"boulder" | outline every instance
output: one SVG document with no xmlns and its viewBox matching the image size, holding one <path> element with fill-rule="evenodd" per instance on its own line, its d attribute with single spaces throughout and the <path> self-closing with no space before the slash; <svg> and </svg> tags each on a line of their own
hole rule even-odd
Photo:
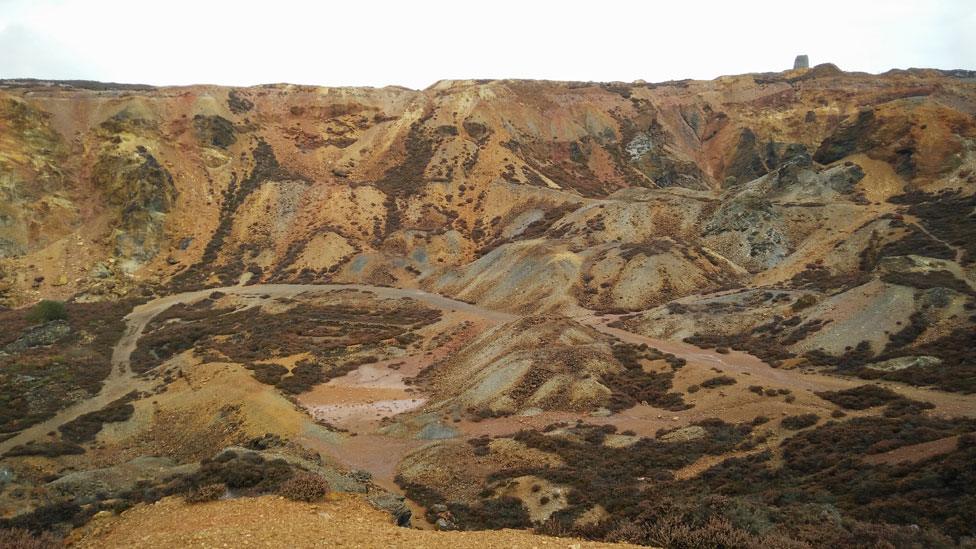
<svg viewBox="0 0 976 549">
<path fill-rule="evenodd" d="M 437 530 L 442 531 L 449 531 L 456 530 L 457 528 L 456 524 L 442 517 L 436 520 L 435 526 Z"/>
<path fill-rule="evenodd" d="M 53 344 L 71 333 L 71 329 L 68 323 L 63 320 L 56 320 L 41 325 L 30 328 L 19 338 L 5 347 L 4 350 L 10 353 L 20 352 L 29 348 Z"/>
<path fill-rule="evenodd" d="M 686 442 L 703 438 L 707 435 L 707 431 L 703 427 L 696 425 L 692 425 L 690 426 L 674 430 L 661 436 L 660 440 L 667 442 Z"/>
<path fill-rule="evenodd" d="M 921 355 L 923 356 L 908 356 L 900 357 L 878 362 L 867 364 L 866 367 L 875 370 L 889 372 L 902 370 L 915 367 L 936 366 L 942 363 L 941 359 L 935 357 Z"/>
<path fill-rule="evenodd" d="M 405 527 L 409 527 L 411 524 L 412 513 L 407 506 L 403 496 L 389 492 L 383 491 L 370 492 L 368 500 L 376 508 L 389 512 L 393 517 L 397 526 Z"/>
</svg>

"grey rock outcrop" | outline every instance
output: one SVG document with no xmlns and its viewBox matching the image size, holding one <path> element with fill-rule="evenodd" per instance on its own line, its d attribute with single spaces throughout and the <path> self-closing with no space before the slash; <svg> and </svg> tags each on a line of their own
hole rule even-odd
<svg viewBox="0 0 976 549">
<path fill-rule="evenodd" d="M 53 344 L 71 333 L 71 329 L 67 322 L 62 320 L 56 320 L 29 329 L 19 338 L 5 347 L 4 351 L 14 353 L 23 351 L 29 348 Z"/>
<path fill-rule="evenodd" d="M 941 359 L 935 357 L 921 355 L 923 356 L 908 356 L 895 358 L 884 361 L 867 364 L 866 367 L 875 370 L 890 372 L 912 368 L 932 366 L 937 366 L 942 363 Z"/>
</svg>

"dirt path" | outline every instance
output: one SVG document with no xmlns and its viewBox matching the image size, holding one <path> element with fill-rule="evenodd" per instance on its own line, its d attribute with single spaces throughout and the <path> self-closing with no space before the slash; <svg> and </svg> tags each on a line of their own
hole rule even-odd
<svg viewBox="0 0 976 549">
<path fill-rule="evenodd" d="M 125 318 L 127 326 L 122 337 L 113 349 L 111 372 L 105 380 L 99 393 L 92 397 L 68 407 L 49 419 L 28 428 L 0 444 L 0 454 L 17 445 L 46 438 L 59 427 L 83 414 L 96 411 L 132 391 L 147 391 L 153 387 L 153 380 L 138 378 L 130 367 L 130 359 L 146 326 L 153 318 L 173 305 L 196 302 L 216 291 L 242 296 L 292 297 L 307 292 L 324 292 L 336 290 L 356 290 L 371 293 L 382 298 L 411 298 L 444 311 L 458 311 L 495 323 L 508 322 L 518 317 L 512 314 L 486 309 L 439 295 L 416 290 L 364 285 L 261 284 L 249 286 L 233 286 L 200 290 L 165 296 L 137 306 Z"/>
<path fill-rule="evenodd" d="M 59 427 L 82 414 L 96 410 L 134 390 L 150 390 L 153 382 L 136 376 L 129 366 L 130 358 L 147 324 L 157 315 L 177 303 L 192 303 L 216 291 L 242 296 L 293 297 L 306 292 L 324 292 L 336 290 L 359 290 L 383 298 L 411 298 L 432 307 L 484 321 L 485 326 L 517 320 L 516 315 L 488 309 L 420 290 L 358 285 L 261 284 L 208 289 L 165 296 L 138 306 L 126 317 L 127 329 L 113 351 L 112 371 L 97 395 L 67 408 L 48 420 L 33 426 L 0 444 L 0 453 L 31 440 L 40 440 Z M 862 385 L 866 381 L 816 374 L 806 374 L 793 370 L 774 369 L 754 356 L 737 351 L 721 354 L 681 342 L 651 338 L 606 325 L 613 318 L 587 313 L 576 320 L 628 343 L 644 344 L 686 359 L 690 365 L 711 368 L 748 376 L 757 383 L 811 392 L 844 389 Z M 949 415 L 976 416 L 976 397 L 918 388 L 891 383 L 884 385 L 908 397 L 933 403 L 939 411 Z M 636 423 L 656 419 L 657 409 L 627 411 L 608 418 L 608 422 Z M 553 419 L 549 417 L 515 418 L 513 425 L 481 426 L 472 430 L 504 431 Z M 354 461 L 366 454 L 365 441 L 378 442 L 374 437 L 363 437 L 359 444 L 350 445 L 351 455 L 344 456 Z M 390 474 L 386 459 L 377 468 L 377 473 Z M 332 451 L 333 456 L 341 458 L 344 452 Z M 414 444 L 407 444 L 400 449 L 407 452 Z M 344 401 L 345 408 L 356 404 Z"/>
<path fill-rule="evenodd" d="M 776 369 L 754 356 L 743 352 L 730 350 L 728 354 L 721 354 L 683 342 L 653 338 L 605 325 L 615 319 L 591 315 L 577 319 L 602 332 L 629 343 L 644 344 L 686 359 L 690 365 L 713 367 L 729 372 L 747 375 L 758 385 L 769 385 L 808 392 L 833 391 L 847 389 L 871 383 L 871 381 L 820 374 L 802 373 L 796 370 Z M 909 398 L 930 402 L 946 415 L 976 417 L 976 395 L 968 395 L 921 388 L 890 382 L 877 383 Z"/>
<path fill-rule="evenodd" d="M 920 231 L 932 239 L 942 244 L 955 252 L 954 261 L 961 264 L 965 251 L 960 247 L 949 243 L 930 232 L 920 221 L 912 224 L 912 226 Z"/>
<path fill-rule="evenodd" d="M 912 463 L 949 453 L 957 448 L 960 436 L 958 435 L 898 448 L 882 453 L 864 456 L 863 461 L 870 464 L 879 464 L 883 463 L 891 465 L 902 463 Z"/>
</svg>

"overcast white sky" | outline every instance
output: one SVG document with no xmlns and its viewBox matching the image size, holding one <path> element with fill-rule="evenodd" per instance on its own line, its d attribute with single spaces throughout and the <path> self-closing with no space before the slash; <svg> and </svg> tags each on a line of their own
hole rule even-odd
<svg viewBox="0 0 976 549">
<path fill-rule="evenodd" d="M 789 69 L 796 54 L 807 53 L 813 63 L 832 62 L 844 69 L 879 73 L 891 68 L 926 67 L 976 69 L 976 0 L 819 0 L 815 2 L 673 0 L 669 1 L 563 0 L 400 1 L 350 0 L 327 2 L 219 0 L 0 0 L 0 78 L 23 77 L 94 80 L 167 85 L 199 83 L 242 85 L 283 82 L 328 85 L 401 85 L 421 89 L 443 78 L 525 78 L 612 81 L 712 78 L 725 74 Z"/>
</svg>

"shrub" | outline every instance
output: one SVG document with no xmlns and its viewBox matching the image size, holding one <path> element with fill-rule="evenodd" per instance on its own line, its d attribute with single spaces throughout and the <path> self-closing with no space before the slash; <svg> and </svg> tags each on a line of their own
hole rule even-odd
<svg viewBox="0 0 976 549">
<path fill-rule="evenodd" d="M 793 311 L 799 311 L 812 306 L 817 302 L 816 296 L 812 294 L 805 294 L 799 298 L 790 306 Z"/>
<path fill-rule="evenodd" d="M 613 391 L 607 407 L 614 412 L 629 408 L 641 402 L 646 402 L 653 406 L 675 411 L 691 408 L 683 400 L 680 394 L 671 392 L 674 372 L 684 366 L 683 360 L 655 349 L 631 344 L 617 343 L 612 349 L 615 358 L 623 367 L 622 371 L 601 376 L 601 382 Z M 641 360 L 657 360 L 664 359 L 671 367 L 671 372 L 645 372 L 641 364 Z"/>
<path fill-rule="evenodd" d="M 134 406 L 128 402 L 136 397 L 134 393 L 115 401 L 97 411 L 84 414 L 62 425 L 58 428 L 65 440 L 74 443 L 78 443 L 92 441 L 101 430 L 104 423 L 122 422 L 128 420 L 134 412 Z"/>
<path fill-rule="evenodd" d="M 80 399 L 94 395 L 100 390 L 103 379 L 111 372 L 111 352 L 124 331 L 125 323 L 121 318 L 132 308 L 133 300 L 109 302 L 65 304 L 70 332 L 52 344 L 26 348 L 0 356 L 0 432 L 7 433 L 18 431 L 51 417 L 58 411 Z M 18 338 L 33 322 L 27 318 L 34 310 L 27 308 L 0 312 L 0 347 L 4 347 Z"/>
<path fill-rule="evenodd" d="M 86 451 L 81 446 L 69 442 L 57 441 L 51 441 L 49 442 L 30 442 L 26 444 L 14 446 L 4 454 L 4 457 L 34 456 L 55 457 L 65 455 L 77 455 L 82 454 Z"/>
<path fill-rule="evenodd" d="M 485 499 L 474 505 L 455 502 L 448 503 L 449 511 L 465 529 L 477 528 L 482 529 L 523 528 L 531 526 L 531 520 L 522 500 L 508 496 L 503 496 L 498 498 Z"/>
<path fill-rule="evenodd" d="M 719 376 L 706 380 L 701 383 L 701 386 L 707 388 L 715 388 L 721 386 L 726 386 L 735 384 L 736 380 L 732 377 L 722 375 L 724 376 Z"/>
<path fill-rule="evenodd" d="M 42 300 L 35 305 L 28 314 L 28 320 L 37 323 L 68 319 L 67 311 L 64 303 L 60 301 L 48 300 Z"/>
<path fill-rule="evenodd" d="M 199 469 L 181 480 L 182 486 L 177 493 L 184 493 L 214 484 L 222 484 L 237 494 L 248 495 L 274 492 L 279 486 L 293 475 L 293 468 L 284 460 L 279 458 L 267 460 L 257 453 L 249 452 L 238 454 L 231 451 L 225 451 L 211 459 L 202 461 Z"/>
<path fill-rule="evenodd" d="M 853 388 L 840 391 L 828 391 L 815 393 L 820 397 L 848 410 L 862 410 L 883 405 L 904 398 L 889 389 L 875 385 L 863 385 Z"/>
<path fill-rule="evenodd" d="M 69 501 L 62 501 L 46 504 L 36 508 L 29 512 L 9 518 L 0 518 L 0 530 L 7 529 L 23 529 L 35 534 L 40 534 L 51 531 L 59 525 L 68 524 L 75 526 L 82 524 L 90 514 L 77 503 Z M 1 543 L 0 547 L 5 547 Z"/>
<path fill-rule="evenodd" d="M 792 430 L 800 430 L 812 426 L 817 423 L 819 416 L 811 413 L 809 414 L 803 414 L 784 417 L 781 422 L 781 424 L 784 428 Z"/>
<path fill-rule="evenodd" d="M 886 388 L 873 385 L 864 385 L 841 391 L 830 391 L 817 393 L 818 396 L 848 410 L 862 410 L 883 405 L 887 405 L 884 415 L 888 417 L 898 417 L 910 415 L 916 415 L 923 410 L 934 408 L 933 404 L 926 402 L 918 401 L 904 397 Z"/>
<path fill-rule="evenodd" d="M 258 382 L 269 385 L 275 385 L 279 383 L 284 375 L 288 373 L 288 369 L 278 364 L 270 363 L 250 363 L 245 365 L 245 368 L 254 371 L 253 376 Z"/>
<path fill-rule="evenodd" d="M 321 499 L 329 492 L 330 487 L 327 481 L 321 476 L 307 472 L 298 472 L 279 486 L 277 493 L 285 498 L 296 501 L 313 502 Z"/>
<path fill-rule="evenodd" d="M 0 547 L 7 549 L 53 549 L 62 547 L 61 541 L 55 536 L 49 532 L 45 532 L 35 535 L 26 529 L 18 528 L 12 528 L 10 529 L 0 529 Z"/>
<path fill-rule="evenodd" d="M 186 495 L 185 501 L 189 503 L 200 503 L 214 501 L 218 500 L 223 497 L 227 490 L 225 485 L 221 483 L 217 483 L 215 484 L 208 484 L 193 490 Z"/>
</svg>

